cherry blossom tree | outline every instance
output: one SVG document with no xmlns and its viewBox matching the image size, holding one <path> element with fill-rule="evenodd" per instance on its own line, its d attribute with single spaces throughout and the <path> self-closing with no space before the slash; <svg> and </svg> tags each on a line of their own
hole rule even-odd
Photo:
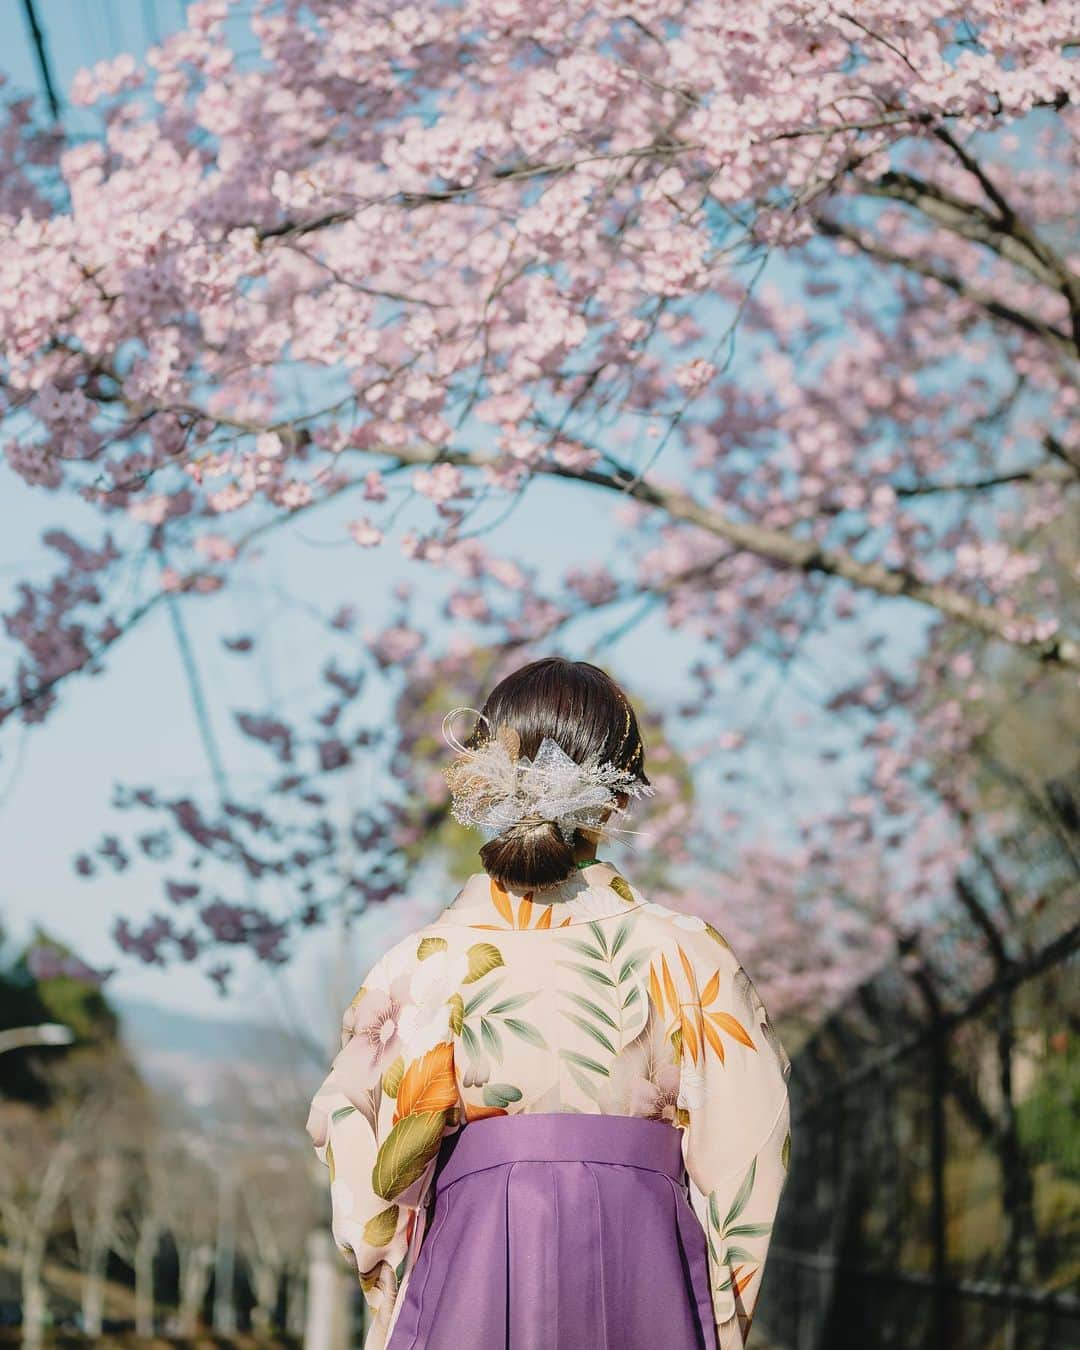
<svg viewBox="0 0 1080 1350">
<path fill-rule="evenodd" d="M 377 631 L 345 606 L 326 619 L 325 703 L 300 727 L 276 709 L 238 711 L 238 723 L 275 761 L 271 795 L 206 805 L 137 788 L 128 804 L 164 813 L 170 833 L 257 885 L 268 875 L 299 877 L 300 909 L 282 924 L 258 904 L 213 899 L 190 873 L 169 880 L 168 900 L 199 915 L 187 930 L 164 914 L 118 940 L 150 961 L 241 942 L 268 960 L 285 959 L 289 934 L 322 918 L 331 892 L 375 902 L 402 890 L 409 843 L 433 823 L 401 796 L 332 824 L 332 783 L 361 753 L 381 753 L 440 810 L 405 714 L 435 685 L 476 699 L 477 650 L 495 654 L 489 673 L 558 643 L 578 616 L 610 611 L 615 634 L 649 621 L 695 637 L 694 700 L 674 719 L 698 727 L 690 759 L 735 766 L 761 726 L 716 713 L 722 678 L 748 658 L 766 656 L 786 680 L 824 633 L 846 655 L 821 698 L 830 717 L 867 720 L 865 778 L 838 821 L 795 794 L 805 863 L 769 843 L 721 854 L 739 889 L 742 939 L 787 978 L 792 1003 L 835 993 L 910 926 L 935 923 L 969 854 L 975 743 L 1005 653 L 1023 662 L 1027 692 L 1075 686 L 1080 272 L 1075 233 L 1080 70 L 1075 6 L 763 0 L 762 4 L 512 0 L 392 7 L 335 0 L 253 4 L 243 45 L 225 0 L 204 0 L 141 64 L 124 55 L 78 74 L 71 98 L 102 111 L 102 134 L 70 144 L 12 99 L 0 145 L 0 393 L 7 469 L 41 491 L 78 497 L 102 518 L 98 536 L 45 535 L 60 564 L 46 585 L 24 582 L 4 621 L 14 651 L 0 718 L 40 723 L 79 674 L 106 671 L 112 651 L 155 610 L 194 606 L 233 583 L 274 535 L 334 503 L 347 505 L 344 531 L 376 585 L 385 550 L 404 550 L 439 593 L 454 636 L 433 651 L 407 589 Z M 587 498 L 620 528 L 621 549 L 569 561 L 558 584 L 487 545 L 485 532 L 544 482 Z M 688 827 L 686 794 L 655 824 L 666 858 L 693 871 L 723 829 Z M 887 660 L 876 627 L 889 614 L 916 626 L 925 656 L 905 674 Z M 402 719 L 390 730 L 361 721 L 359 692 L 370 679 L 394 681 Z M 927 807 L 926 755 L 943 736 L 967 747 Z M 156 561 L 137 595 L 118 580 L 133 553 Z M 79 866 L 126 865 L 126 847 L 112 839 Z M 810 958 L 802 975 L 777 950 Z"/>
</svg>

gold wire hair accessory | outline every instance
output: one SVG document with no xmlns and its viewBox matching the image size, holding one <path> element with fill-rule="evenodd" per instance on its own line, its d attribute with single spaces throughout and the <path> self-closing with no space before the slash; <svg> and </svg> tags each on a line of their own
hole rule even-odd
<svg viewBox="0 0 1080 1350">
<path fill-rule="evenodd" d="M 595 757 L 579 764 L 552 739 L 544 736 L 533 759 L 520 754 L 520 736 L 509 727 L 492 728 L 489 722 L 487 739 L 474 749 L 463 744 L 453 732 L 452 721 L 461 713 L 473 713 L 486 724 L 489 720 L 476 709 L 461 707 L 450 710 L 443 719 L 443 737 L 459 756 L 443 771 L 451 791 L 451 814 L 459 823 L 500 834 L 515 825 L 544 822 L 553 822 L 568 845 L 573 842 L 575 829 L 589 829 L 601 837 L 637 833 L 611 823 L 624 817 L 627 811 L 618 805 L 617 795 L 651 796 L 655 791 L 629 770 Z"/>
<path fill-rule="evenodd" d="M 631 712 L 629 704 L 624 703 L 625 711 L 625 723 L 619 745 L 616 753 L 621 755 L 622 750 L 625 745 L 630 732 L 631 718 Z"/>
</svg>

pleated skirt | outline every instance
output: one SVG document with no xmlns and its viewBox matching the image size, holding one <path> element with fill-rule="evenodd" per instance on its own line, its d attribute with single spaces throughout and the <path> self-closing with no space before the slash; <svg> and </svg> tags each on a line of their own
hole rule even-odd
<svg viewBox="0 0 1080 1350">
<path fill-rule="evenodd" d="M 402 1294 L 386 1350 L 661 1350 L 716 1350 L 705 1235 L 689 1200 L 678 1128 L 660 1120 L 569 1112 L 509 1115 L 475 1120 L 444 1140 L 435 1172 L 432 1208 L 420 1251 Z"/>
</svg>

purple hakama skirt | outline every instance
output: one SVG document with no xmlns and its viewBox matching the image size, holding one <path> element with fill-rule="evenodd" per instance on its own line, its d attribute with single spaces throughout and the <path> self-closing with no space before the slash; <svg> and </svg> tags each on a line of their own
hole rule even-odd
<svg viewBox="0 0 1080 1350">
<path fill-rule="evenodd" d="M 560 1112 L 489 1117 L 471 1122 L 444 1140 L 435 1174 L 432 1211 L 386 1350 L 706 1350 L 716 1350 L 705 1235 L 689 1200 L 679 1129 L 667 1122 L 634 1117 Z"/>
</svg>

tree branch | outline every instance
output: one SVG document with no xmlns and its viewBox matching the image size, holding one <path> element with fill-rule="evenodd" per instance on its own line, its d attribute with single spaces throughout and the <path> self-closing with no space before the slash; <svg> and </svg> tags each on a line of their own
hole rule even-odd
<svg viewBox="0 0 1080 1350">
<path fill-rule="evenodd" d="M 973 242 L 983 245 L 1031 275 L 1042 284 L 1058 289 L 1067 281 L 1076 281 L 1065 264 L 1044 241 L 1035 236 L 1012 212 L 1002 217 L 995 216 L 980 206 L 948 193 L 938 185 L 901 171 L 888 171 L 875 181 L 859 185 L 861 192 L 867 195 L 902 201 L 918 210 L 936 224 Z M 958 144 L 949 136 L 950 143 L 959 149 Z M 980 183 L 988 181 L 980 175 Z"/>
<path fill-rule="evenodd" d="M 903 267 L 915 274 L 938 283 L 987 313 L 1059 348 L 1070 356 L 1076 355 L 1079 349 L 1076 340 L 1069 334 L 1026 312 L 1009 305 L 989 293 L 978 290 L 959 277 L 918 258 L 909 256 L 867 239 L 858 231 L 829 217 L 817 214 L 814 221 L 825 236 L 845 239 L 865 254 L 880 261 Z"/>
<path fill-rule="evenodd" d="M 1049 269 L 1054 279 L 1053 283 L 1062 293 L 1068 303 L 1072 320 L 1074 339 L 1080 347 L 1080 278 L 1060 255 L 1025 223 L 986 170 L 964 145 L 959 142 L 947 127 L 940 125 L 934 128 L 934 135 L 953 152 L 967 170 L 979 183 L 982 189 L 998 210 L 999 215 L 997 223 L 1003 232 L 1028 250 L 1031 255 Z"/>
<path fill-rule="evenodd" d="M 894 488 L 898 497 L 912 497 L 954 492 L 979 492 L 1023 482 L 1048 482 L 1071 486 L 1079 480 L 1077 470 L 1065 463 L 1057 464 L 1043 462 L 1027 467 L 978 479 L 921 483 Z"/>
<path fill-rule="evenodd" d="M 576 470 L 555 463 L 537 466 L 535 472 L 584 483 L 626 496 L 663 511 L 671 518 L 692 524 L 778 566 L 840 577 L 858 587 L 891 597 L 905 596 L 979 632 L 1014 645 L 1040 661 L 1080 669 L 1080 641 L 1061 634 L 1045 638 L 1018 638 L 1007 631 L 1030 622 L 1022 616 L 1007 616 L 943 584 L 923 581 L 912 572 L 874 562 L 862 562 L 842 550 L 825 548 L 812 540 L 803 540 L 771 527 L 737 520 L 701 503 L 683 491 L 639 481 L 624 467 L 609 473 L 588 469 Z M 441 461 L 461 466 L 494 469 L 500 464 L 498 458 L 478 452 L 408 446 L 387 448 L 384 452 L 398 461 L 419 466 Z"/>
</svg>

